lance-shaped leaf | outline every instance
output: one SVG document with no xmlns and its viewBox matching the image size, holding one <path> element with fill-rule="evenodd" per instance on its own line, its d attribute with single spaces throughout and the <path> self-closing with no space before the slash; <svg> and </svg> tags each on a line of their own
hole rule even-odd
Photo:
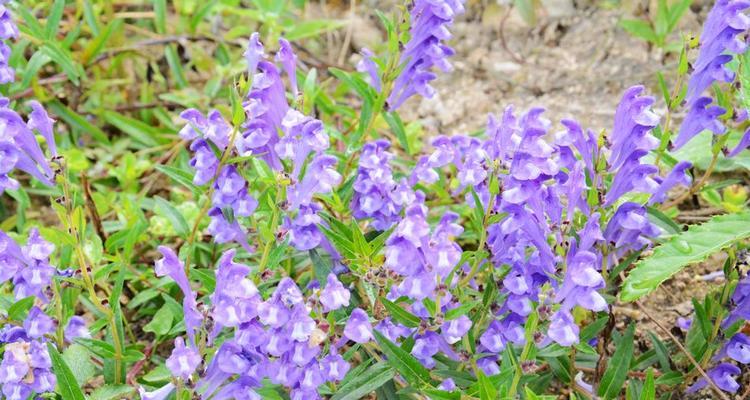
<svg viewBox="0 0 750 400">
<path fill-rule="evenodd" d="M 709 256 L 727 247 L 740 240 L 750 237 L 750 213 L 739 213 L 719 216 L 715 217 L 703 224 L 691 226 L 688 230 L 672 237 L 664 243 L 656 247 L 652 255 L 638 262 L 623 283 L 623 290 L 620 297 L 624 301 L 633 301 L 653 291 L 662 283 L 688 265 L 705 260 Z"/>
</svg>

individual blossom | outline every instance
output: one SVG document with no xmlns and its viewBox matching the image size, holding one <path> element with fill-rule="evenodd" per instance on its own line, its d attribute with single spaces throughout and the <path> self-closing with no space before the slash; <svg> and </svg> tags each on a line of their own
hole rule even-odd
<svg viewBox="0 0 750 400">
<path fill-rule="evenodd" d="M 248 46 L 244 54 L 247 66 L 248 75 L 251 77 L 255 74 L 257 69 L 258 63 L 266 57 L 263 44 L 260 41 L 260 36 L 258 32 L 255 32 L 251 34 L 248 42 Z"/>
<path fill-rule="evenodd" d="M 64 334 L 65 338 L 68 342 L 72 342 L 78 338 L 82 338 L 86 339 L 91 338 L 91 335 L 86 322 L 84 318 L 80 316 L 72 316 L 69 320 L 64 330 Z"/>
<path fill-rule="evenodd" d="M 359 51 L 362 57 L 360 61 L 358 62 L 356 67 L 359 72 L 367 73 L 369 77 L 370 84 L 376 91 L 380 92 L 382 89 L 382 84 L 380 76 L 380 68 L 373 59 L 374 55 L 372 51 L 366 48 L 363 48 Z"/>
<path fill-rule="evenodd" d="M 293 99 L 297 98 L 299 94 L 297 82 L 296 67 L 297 61 L 297 57 L 293 50 L 290 42 L 285 39 L 281 38 L 279 40 L 279 50 L 276 55 L 276 61 L 281 63 L 289 79 L 292 92 Z"/>
<path fill-rule="evenodd" d="M 187 381 L 201 362 L 201 358 L 197 351 L 190 347 L 186 347 L 184 341 L 181 337 L 177 337 L 174 341 L 174 348 L 170 356 L 166 361 L 166 365 L 172 375 Z"/>
<path fill-rule="evenodd" d="M 718 106 L 709 106 L 712 101 L 711 97 L 700 97 L 691 105 L 685 118 L 679 129 L 678 135 L 673 142 L 674 149 L 679 149 L 693 138 L 703 131 L 708 130 L 716 134 L 722 134 L 726 131 L 726 127 L 717 119 L 727 111 L 723 108 Z"/>
<path fill-rule="evenodd" d="M 464 12 L 463 0 L 415 0 L 410 11 L 410 38 L 402 52 L 401 57 L 402 71 L 394 83 L 393 89 L 388 98 L 388 105 L 391 110 L 397 109 L 402 103 L 416 93 L 430 99 L 434 94 L 434 89 L 428 84 L 437 77 L 431 70 L 436 67 L 444 72 L 451 71 L 451 65 L 446 59 L 454 54 L 454 50 L 442 42 L 451 38 L 451 34 L 448 29 L 456 16 Z"/>
<path fill-rule="evenodd" d="M 337 278 L 335 274 L 332 273 L 328 275 L 326 284 L 324 288 L 320 293 L 320 301 L 323 306 L 323 311 L 326 312 L 332 311 L 349 305 L 350 298 L 351 294 L 350 293 Z"/>
<path fill-rule="evenodd" d="M 187 333 L 191 343 L 195 343 L 195 337 L 196 329 L 200 326 L 203 319 L 202 315 L 197 307 L 196 294 L 191 288 L 186 274 L 184 265 L 170 248 L 160 245 L 158 249 L 163 257 L 155 262 L 155 272 L 158 277 L 168 276 L 176 283 L 183 293 L 183 302 L 184 320 Z"/>
<path fill-rule="evenodd" d="M 728 152 L 726 156 L 731 158 L 737 155 L 742 151 L 746 149 L 750 148 L 750 130 L 748 128 L 742 136 L 740 140 L 734 148 Z"/>
<path fill-rule="evenodd" d="M 373 339 L 372 326 L 369 320 L 369 317 L 366 312 L 359 308 L 355 308 L 352 312 L 349 319 L 346 324 L 344 331 L 344 336 L 348 339 L 358 343 L 366 343 Z"/>
</svg>

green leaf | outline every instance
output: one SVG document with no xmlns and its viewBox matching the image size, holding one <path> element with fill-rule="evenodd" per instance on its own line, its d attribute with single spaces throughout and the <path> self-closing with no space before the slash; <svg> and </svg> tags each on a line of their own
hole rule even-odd
<svg viewBox="0 0 750 400">
<path fill-rule="evenodd" d="M 73 374 L 63 358 L 52 343 L 48 342 L 47 345 L 48 351 L 51 361 L 53 371 L 57 379 L 57 385 L 61 396 L 63 400 L 86 400 L 83 393 Z"/>
<path fill-rule="evenodd" d="M 484 373 L 481 369 L 476 369 L 477 376 L 479 385 L 479 395 L 481 400 L 493 400 L 497 398 L 497 390 Z"/>
<path fill-rule="evenodd" d="M 523 20 L 530 26 L 536 25 L 536 12 L 537 0 L 514 0 L 513 3 L 517 9 Z"/>
<path fill-rule="evenodd" d="M 106 121 L 131 137 L 137 142 L 147 147 L 156 147 L 162 141 L 161 136 L 161 131 L 139 120 L 134 119 L 113 111 L 103 111 L 102 116 Z"/>
<path fill-rule="evenodd" d="M 87 348 L 77 343 L 73 343 L 63 352 L 62 356 L 75 378 L 77 383 L 81 386 L 85 384 L 95 375 L 96 371 L 95 365 L 91 361 L 91 353 Z"/>
<path fill-rule="evenodd" d="M 190 231 L 190 228 L 183 215 L 172 204 L 161 197 L 157 196 L 155 200 L 156 207 L 159 212 L 171 222 L 176 233 L 181 237 L 186 238 Z"/>
<path fill-rule="evenodd" d="M 394 319 L 408 327 L 413 328 L 419 326 L 421 320 L 416 316 L 407 311 L 397 304 L 388 300 L 382 296 L 380 299 L 381 302 L 389 313 Z"/>
<path fill-rule="evenodd" d="M 35 296 L 30 296 L 17 301 L 9 307 L 8 312 L 8 319 L 18 321 L 23 321 L 26 317 L 29 310 L 33 305 L 35 300 Z"/>
<path fill-rule="evenodd" d="M 62 49 L 58 44 L 51 42 L 47 42 L 40 47 L 40 51 L 42 52 L 54 62 L 60 66 L 71 81 L 77 86 L 80 84 L 80 69 L 78 65 L 67 51 Z"/>
<path fill-rule="evenodd" d="M 630 324 L 623 336 L 620 340 L 612 357 L 608 360 L 608 364 L 603 376 L 598 390 L 598 394 L 606 399 L 616 398 L 622 389 L 624 385 L 633 355 L 634 338 L 635 324 Z"/>
<path fill-rule="evenodd" d="M 172 78 L 175 80 L 177 88 L 180 89 L 187 87 L 188 83 L 183 70 L 182 64 L 176 48 L 174 44 L 166 46 L 165 51 L 165 57 L 172 73 Z"/>
<path fill-rule="evenodd" d="M 468 315 L 469 311 L 470 311 L 482 303 L 480 300 L 478 300 L 471 302 L 466 302 L 455 308 L 447 311 L 445 314 L 445 320 L 452 320 L 457 318 L 463 315 Z"/>
<path fill-rule="evenodd" d="M 314 276 L 318 281 L 321 288 L 325 288 L 327 281 L 327 277 L 331 272 L 331 268 L 329 263 L 325 262 L 315 249 L 310 249 L 309 253 L 313 267 Z"/>
<path fill-rule="evenodd" d="M 673 220 L 658 209 L 654 207 L 648 207 L 647 210 L 648 215 L 652 217 L 652 221 L 656 223 L 659 227 L 663 229 L 670 234 L 677 234 L 682 231 L 679 225 L 676 224 Z"/>
<path fill-rule="evenodd" d="M 173 320 L 173 315 L 169 307 L 165 305 L 160 308 L 154 315 L 151 321 L 143 327 L 143 331 L 155 333 L 157 335 L 163 335 L 167 334 L 170 330 L 172 326 Z"/>
<path fill-rule="evenodd" d="M 655 386 L 654 373 L 653 368 L 649 368 L 647 372 L 646 377 L 641 393 L 641 399 L 646 400 L 655 400 L 656 395 Z"/>
<path fill-rule="evenodd" d="M 344 20 L 313 20 L 311 21 L 306 21 L 295 23 L 290 29 L 286 31 L 285 38 L 290 41 L 294 41 L 311 37 L 317 36 L 325 32 L 338 29 L 346 25 L 348 23 Z"/>
<path fill-rule="evenodd" d="M 61 103 L 57 100 L 54 100 L 46 104 L 49 111 L 53 114 L 60 117 L 69 125 L 84 133 L 90 134 L 93 138 L 102 143 L 109 145 L 110 143 L 108 136 L 98 126 L 91 123 L 85 118 Z"/>
<path fill-rule="evenodd" d="M 400 374 L 405 379 L 416 389 L 432 387 L 429 369 L 426 368 L 415 358 L 411 354 L 392 342 L 376 329 L 372 331 L 381 349 L 388 359 L 388 363 L 392 365 Z"/>
<path fill-rule="evenodd" d="M 330 400 L 356 400 L 364 397 L 382 386 L 393 378 L 395 374 L 394 370 L 390 365 L 381 362 L 373 365 L 365 371 L 361 373 L 336 390 L 336 394 Z"/>
<path fill-rule="evenodd" d="M 46 37 L 50 40 L 54 39 L 57 33 L 59 24 L 62 17 L 65 5 L 65 0 L 55 0 L 48 14 L 45 29 Z"/>
<path fill-rule="evenodd" d="M 193 192 L 202 193 L 204 190 L 198 187 L 193 184 L 193 174 L 184 170 L 175 167 L 164 165 L 156 165 L 155 168 L 159 171 L 163 173 L 177 182 L 188 188 Z"/>
<path fill-rule="evenodd" d="M 750 237 L 750 212 L 717 216 L 703 224 L 691 226 L 688 230 L 672 237 L 664 243 L 656 247 L 652 255 L 638 262 L 623 283 L 621 299 L 626 302 L 635 300 L 653 291 L 663 282 L 689 264 L 703 261 L 709 256 L 731 245 L 737 241 Z"/>
<path fill-rule="evenodd" d="M 89 400 L 115 400 L 132 398 L 135 392 L 135 388 L 131 386 L 127 385 L 107 385 L 98 388 L 92 392 L 89 396 Z"/>
<path fill-rule="evenodd" d="M 408 140 L 404 125 L 399 115 L 395 112 L 383 112 L 383 116 L 385 120 L 397 138 L 399 142 L 407 154 L 412 154 L 410 149 Z"/>
<path fill-rule="evenodd" d="M 641 20 L 620 20 L 620 26 L 629 33 L 634 36 L 648 41 L 656 44 L 659 40 L 656 34 L 650 25 L 650 24 L 645 21 Z"/>
<path fill-rule="evenodd" d="M 155 17 L 155 20 L 154 20 L 157 33 L 163 34 L 166 33 L 166 23 L 167 5 L 166 0 L 154 0 L 153 4 Z"/>
</svg>

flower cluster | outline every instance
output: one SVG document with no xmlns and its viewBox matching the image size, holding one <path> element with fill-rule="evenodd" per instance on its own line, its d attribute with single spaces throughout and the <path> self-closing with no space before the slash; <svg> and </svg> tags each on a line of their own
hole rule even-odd
<svg viewBox="0 0 750 400">
<path fill-rule="evenodd" d="M 194 184 L 204 185 L 213 181 L 212 207 L 208 213 L 211 219 L 208 231 L 217 243 L 238 242 L 250 252 L 246 231 L 237 218 L 252 216 L 259 202 L 249 193 L 249 184 L 234 165 L 223 165 L 220 154 L 235 153 L 240 156 L 255 155 L 265 161 L 272 170 L 285 171 L 284 159 L 291 162 L 290 184 L 286 191 L 288 209 L 292 215 L 285 218 L 285 224 L 290 236 L 290 243 L 299 250 L 308 250 L 321 245 L 328 247 L 322 234 L 316 226 L 322 221 L 316 212 L 321 208 L 314 202 L 314 196 L 329 193 L 342 178 L 335 168 L 337 158 L 325 154 L 330 142 L 322 122 L 288 106 L 283 82 L 277 66 L 266 59 L 265 51 L 256 32 L 251 37 L 245 56 L 252 79 L 252 86 L 243 105 L 246 119 L 236 137 L 232 128 L 215 109 L 206 118 L 196 109 L 185 110 L 180 116 L 190 123 L 179 132 L 182 138 L 193 141 L 190 147 L 194 154 L 190 164 L 195 169 Z M 296 76 L 297 58 L 288 41 L 281 38 L 276 60 L 281 63 L 288 76 L 294 98 L 298 95 Z"/>
<path fill-rule="evenodd" d="M 7 0 L 0 1 L 0 84 L 5 84 L 14 81 L 15 77 L 15 70 L 8 64 L 11 52 L 11 50 L 6 41 L 12 38 L 16 38 L 19 33 L 18 28 L 9 10 L 6 6 Z"/>
<path fill-rule="evenodd" d="M 22 327 L 9 325 L 0 330 L 0 344 L 4 345 L 5 350 L 0 365 L 0 383 L 2 387 L 2 394 L 9 400 L 24 400 L 30 398 L 33 392 L 39 394 L 53 391 L 57 380 L 51 369 L 51 364 L 44 335 L 51 333 L 55 328 L 55 321 L 37 307 L 33 307 L 29 312 Z"/>
<path fill-rule="evenodd" d="M 37 229 L 30 229 L 26 245 L 20 246 L 4 232 L 0 231 L 0 262 L 4 266 L 0 271 L 0 284 L 9 281 L 13 282 L 15 298 L 19 300 L 29 296 L 35 296 L 44 302 L 49 298 L 46 291 L 50 284 L 53 276 L 57 271 L 55 267 L 50 264 L 49 258 L 56 247 L 42 238 Z"/>
<path fill-rule="evenodd" d="M 291 399 L 319 399 L 317 388 L 326 382 L 342 380 L 350 366 L 337 351 L 341 343 L 335 343 L 335 335 L 326 318 L 327 314 L 349 305 L 350 293 L 333 273 L 329 275 L 322 289 L 316 289 L 307 298 L 291 278 L 283 278 L 265 301 L 256 286 L 247 278 L 251 267 L 234 261 L 235 251 L 229 250 L 218 261 L 215 290 L 210 297 L 211 306 L 207 316 L 214 327 L 202 338 L 217 349 L 210 362 L 204 363 L 196 344 L 208 325 L 196 308 L 196 295 L 192 290 L 185 274 L 184 266 L 173 252 L 166 248 L 161 248 L 164 257 L 156 263 L 156 275 L 170 275 L 183 291 L 188 343 L 179 337 L 175 339 L 175 346 L 166 364 L 173 376 L 187 383 L 192 383 L 203 398 L 219 399 L 242 398 L 261 399 L 256 390 L 266 378 L 291 390 Z M 164 399 L 175 387 L 171 383 L 153 392 L 141 391 L 144 399 Z M 357 341 L 367 334 L 355 328 L 351 321 L 344 330 L 345 337 Z M 353 320 L 360 314 L 352 313 Z"/>
<path fill-rule="evenodd" d="M 30 102 L 32 110 L 26 122 L 16 111 L 10 108 L 8 100 L 0 97 L 0 125 L 3 129 L 0 133 L 0 194 L 8 189 L 18 189 L 19 183 L 9 175 L 15 169 L 23 171 L 36 178 L 41 182 L 50 186 L 54 185 L 55 174 L 35 136 L 35 131 L 43 136 L 51 156 L 56 158 L 57 154 L 53 131 L 53 121 L 47 114 L 42 105 L 35 101 Z"/>
<path fill-rule="evenodd" d="M 737 392 L 740 386 L 734 378 L 741 374 L 741 369 L 733 363 L 723 360 L 728 359 L 745 365 L 750 364 L 750 338 L 744 332 L 737 332 L 726 341 L 718 352 L 714 355 L 713 360 L 720 362 L 706 372 L 710 379 L 722 390 L 733 393 Z M 732 297 L 733 308 L 728 315 L 722 322 L 722 329 L 728 329 L 739 321 L 745 321 L 750 320 L 750 276 L 745 276 L 737 285 Z M 707 386 L 708 382 L 702 377 L 689 388 L 687 392 L 695 392 Z"/>
<path fill-rule="evenodd" d="M 388 105 L 391 110 L 397 109 L 409 98 L 416 94 L 429 98 L 434 95 L 434 89 L 428 84 L 437 77 L 431 70 L 434 66 L 446 72 L 450 70 L 452 65 L 446 59 L 454 54 L 454 50 L 442 42 L 451 38 L 451 34 L 448 29 L 452 23 L 455 16 L 464 12 L 463 0 L 415 0 L 410 11 L 410 38 L 401 54 L 401 64 L 403 69 L 394 84 L 388 99 Z M 368 71 L 372 71 L 374 67 L 371 62 L 365 61 L 362 68 Z M 371 78 L 373 84 L 379 86 L 379 80 Z M 369 59 L 365 51 L 365 60 Z"/>
<path fill-rule="evenodd" d="M 375 230 L 387 230 L 400 219 L 400 214 L 404 206 L 412 202 L 411 190 L 404 179 L 399 184 L 395 181 L 390 164 L 393 155 L 388 151 L 390 144 L 387 140 L 378 140 L 364 145 L 361 151 L 356 178 L 353 186 L 354 192 L 351 205 L 354 217 L 358 219 L 373 218 L 372 225 Z"/>
<path fill-rule="evenodd" d="M 733 58 L 732 53 L 741 54 L 746 50 L 747 45 L 740 35 L 750 27 L 750 18 L 741 12 L 750 6 L 750 2 L 743 0 L 717 0 L 707 17 L 700 39 L 700 45 L 699 54 L 693 66 L 693 71 L 688 82 L 686 100 L 688 111 L 679 130 L 678 137 L 673 141 L 674 148 L 681 148 L 695 136 L 706 129 L 718 134 L 722 134 L 727 130 L 717 118 L 727 111 L 720 106 L 709 106 L 713 100 L 703 94 L 713 83 L 718 81 L 730 83 L 734 80 L 735 74 L 727 65 Z"/>
<path fill-rule="evenodd" d="M 7 400 L 24 400 L 32 397 L 33 393 L 40 394 L 53 391 L 57 380 L 51 369 L 51 363 L 48 352 L 46 335 L 53 333 L 58 323 L 46 314 L 39 306 L 32 306 L 21 326 L 9 323 L 0 328 L 0 345 L 5 348 L 0 360 L 0 390 Z M 53 253 L 55 246 L 41 238 L 37 229 L 31 229 L 25 244 L 20 246 L 4 232 L 0 231 L 0 284 L 9 281 L 13 282 L 15 299 L 19 300 L 31 296 L 35 296 L 35 303 L 41 305 L 48 302 L 48 292 L 54 274 L 58 272 L 56 268 L 50 265 L 49 257 Z M 72 316 L 64 330 L 64 339 L 71 341 L 78 337 L 90 337 L 84 318 L 77 316 Z"/>
</svg>

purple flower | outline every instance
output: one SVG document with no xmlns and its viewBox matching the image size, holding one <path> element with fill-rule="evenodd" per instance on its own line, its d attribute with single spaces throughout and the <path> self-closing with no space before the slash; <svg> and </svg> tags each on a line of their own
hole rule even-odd
<svg viewBox="0 0 750 400">
<path fill-rule="evenodd" d="M 742 151 L 750 147 L 750 129 L 745 131 L 745 132 L 736 146 L 736 147 L 727 153 L 727 157 L 733 157 L 737 155 Z"/>
<path fill-rule="evenodd" d="M 563 346 L 570 346 L 579 342 L 579 327 L 574 322 L 572 315 L 567 311 L 561 311 L 554 314 L 551 319 L 548 330 L 548 336 L 557 343 Z"/>
<path fill-rule="evenodd" d="M 65 339 L 70 342 L 77 338 L 90 338 L 91 336 L 90 332 L 86 325 L 86 322 L 84 318 L 80 316 L 72 316 L 69 320 L 65 328 L 64 333 Z"/>
<path fill-rule="evenodd" d="M 723 108 L 718 106 L 708 106 L 713 100 L 709 97 L 700 97 L 692 104 L 679 130 L 678 136 L 673 143 L 675 149 L 679 149 L 704 130 L 709 130 L 716 134 L 722 134 L 727 130 L 717 118 L 722 115 L 727 111 Z"/>
<path fill-rule="evenodd" d="M 411 36 L 401 55 L 401 63 L 403 67 L 399 77 L 395 80 L 393 90 L 388 99 L 389 109 L 395 110 L 407 99 L 417 93 L 428 98 L 432 97 L 434 90 L 428 83 L 437 77 L 429 71 L 435 66 L 445 72 L 449 71 L 451 66 L 446 59 L 455 53 L 451 48 L 441 42 L 450 39 L 451 35 L 448 28 L 452 23 L 455 16 L 464 12 L 463 1 L 459 0 L 416 0 L 410 10 L 411 20 L 410 32 Z"/>
<path fill-rule="evenodd" d="M 660 231 L 654 224 L 649 221 L 646 208 L 644 206 L 631 202 L 627 202 L 620 205 L 608 223 L 604 232 L 604 236 L 608 242 L 613 243 L 615 248 L 620 249 L 620 251 L 629 250 L 637 251 L 650 244 L 649 238 L 653 238 L 659 235 Z"/>
<path fill-rule="evenodd" d="M 166 366 L 174 377 L 177 377 L 187 381 L 201 362 L 201 358 L 197 351 L 190 347 L 186 347 L 182 337 L 177 337 L 174 341 L 174 348 L 170 356 L 166 361 Z"/>
<path fill-rule="evenodd" d="M 352 312 L 344 330 L 344 336 L 348 339 L 360 343 L 366 343 L 373 339 L 372 326 L 369 320 L 369 317 L 366 312 L 359 308 L 355 308 Z"/>
<path fill-rule="evenodd" d="M 736 333 L 725 346 L 724 350 L 729 357 L 736 361 L 746 364 L 750 364 L 750 338 L 742 333 Z"/>
<path fill-rule="evenodd" d="M 393 178 L 392 172 L 389 163 L 393 155 L 387 151 L 390 146 L 389 142 L 385 140 L 379 140 L 364 145 L 361 152 L 357 176 L 353 185 L 354 193 L 351 206 L 353 211 L 353 216 L 358 219 L 373 218 L 372 227 L 377 230 L 387 230 L 397 221 L 401 208 L 392 196 L 396 193 L 395 189 L 397 185 Z"/>
<path fill-rule="evenodd" d="M 749 2 L 742 0 L 717 0 L 704 23 L 704 28 L 700 38 L 700 48 L 698 57 L 694 65 L 694 69 L 688 84 L 688 91 L 686 99 L 689 104 L 693 103 L 714 80 L 722 80 L 728 83 L 734 77 L 730 70 L 724 70 L 717 74 L 722 65 L 731 60 L 732 56 L 724 53 L 743 53 L 747 45 L 737 36 L 750 27 L 750 19 L 741 12 L 750 6 Z"/>
<path fill-rule="evenodd" d="M 148 392 L 141 386 L 139 386 L 138 391 L 140 396 L 142 400 L 166 400 L 175 388 L 175 384 L 170 382 L 162 387 L 153 391 Z"/>
<path fill-rule="evenodd" d="M 462 315 L 457 318 L 443 323 L 441 327 L 441 333 L 443 337 L 448 344 L 453 344 L 461 340 L 462 337 L 468 332 L 472 325 L 472 321 L 465 315 Z"/>
<path fill-rule="evenodd" d="M 176 283 L 183 293 L 184 297 L 183 302 L 184 320 L 187 333 L 191 343 L 195 343 L 195 330 L 201 325 L 203 317 L 197 308 L 196 298 L 196 294 L 191 288 L 185 271 L 185 267 L 174 252 L 170 248 L 160 245 L 158 249 L 164 257 L 155 262 L 155 272 L 158 277 L 168 276 Z"/>
<path fill-rule="evenodd" d="M 337 278 L 335 274 L 332 273 L 327 276 L 327 282 L 325 287 L 320 294 L 320 301 L 324 306 L 323 311 L 327 312 L 348 306 L 350 298 L 350 293 Z"/>
<path fill-rule="evenodd" d="M 320 361 L 321 371 L 324 371 L 325 379 L 331 381 L 341 381 L 346 375 L 350 368 L 349 364 L 341 355 L 333 353 L 327 356 Z"/>
<path fill-rule="evenodd" d="M 256 72 L 258 63 L 265 58 L 264 47 L 260 41 L 258 31 L 251 34 L 249 39 L 248 46 L 244 54 L 246 60 L 248 73 L 251 78 Z"/>
<path fill-rule="evenodd" d="M 237 150 L 241 156 L 256 154 L 266 161 L 270 167 L 276 170 L 281 170 L 282 166 L 274 147 L 279 139 L 278 130 L 282 128 L 281 123 L 289 108 L 286 98 L 284 87 L 278 69 L 274 64 L 261 59 L 257 65 L 260 72 L 255 76 L 251 89 L 244 104 L 246 118 L 241 135 L 236 142 Z"/>
<path fill-rule="evenodd" d="M 54 138 L 53 127 L 55 120 L 49 117 L 43 106 L 36 100 L 29 101 L 32 111 L 29 115 L 27 125 L 29 129 L 38 131 L 45 139 L 48 150 L 53 157 L 57 155 L 56 143 Z"/>
<path fill-rule="evenodd" d="M 17 26 L 10 12 L 4 4 L 0 4 L 0 39 L 5 40 L 18 37 L 19 33 Z"/>
<path fill-rule="evenodd" d="M 219 160 L 208 143 L 202 139 L 197 139 L 190 145 L 190 149 L 193 153 L 193 157 L 190 161 L 190 165 L 196 170 L 195 175 L 193 179 L 193 183 L 199 186 L 204 185 L 212 180 L 216 176 Z"/>
<path fill-rule="evenodd" d="M 667 197 L 667 192 L 678 184 L 688 187 L 692 181 L 691 177 L 686 172 L 693 165 L 687 161 L 680 161 L 672 169 L 672 171 L 660 182 L 658 187 L 649 200 L 648 204 L 660 203 L 665 201 Z"/>
<path fill-rule="evenodd" d="M 294 52 L 290 43 L 286 39 L 280 38 L 279 43 L 280 48 L 276 56 L 276 61 L 281 63 L 290 81 L 292 92 L 292 96 L 296 99 L 299 94 L 297 83 L 296 69 L 297 57 Z"/>
<path fill-rule="evenodd" d="M 228 146 L 232 129 L 231 125 L 225 120 L 217 110 L 211 110 L 206 118 L 197 110 L 193 109 L 189 109 L 184 111 L 180 114 L 181 118 L 187 121 L 189 124 L 182 128 L 179 134 L 183 139 L 192 140 L 202 138 L 216 145 L 221 152 Z"/>
<path fill-rule="evenodd" d="M 369 77 L 370 81 L 370 85 L 379 93 L 382 89 L 382 83 L 380 77 L 380 69 L 378 65 L 373 61 L 374 54 L 370 50 L 366 48 L 362 48 L 360 52 L 362 59 L 357 63 L 356 67 L 359 72 L 367 73 Z"/>
</svg>

